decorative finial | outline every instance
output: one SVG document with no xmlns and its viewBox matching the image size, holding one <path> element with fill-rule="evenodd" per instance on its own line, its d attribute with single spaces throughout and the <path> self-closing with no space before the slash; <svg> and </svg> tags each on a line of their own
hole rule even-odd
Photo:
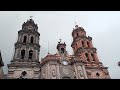
<svg viewBox="0 0 120 90">
<path fill-rule="evenodd" d="M 30 16 L 31 20 L 33 16 Z"/>
</svg>

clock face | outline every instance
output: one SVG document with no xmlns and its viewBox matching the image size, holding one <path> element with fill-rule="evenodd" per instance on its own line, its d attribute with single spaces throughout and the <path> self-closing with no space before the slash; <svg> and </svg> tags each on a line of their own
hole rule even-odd
<svg viewBox="0 0 120 90">
<path fill-rule="evenodd" d="M 65 60 L 63 61 L 62 62 L 63 65 L 68 65 L 68 61 Z"/>
</svg>

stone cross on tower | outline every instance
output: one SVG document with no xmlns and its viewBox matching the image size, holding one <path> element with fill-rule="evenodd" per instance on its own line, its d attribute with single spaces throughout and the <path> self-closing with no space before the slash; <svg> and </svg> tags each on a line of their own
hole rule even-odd
<svg viewBox="0 0 120 90">
<path fill-rule="evenodd" d="M 34 16 L 30 16 L 31 20 L 33 17 Z"/>
</svg>

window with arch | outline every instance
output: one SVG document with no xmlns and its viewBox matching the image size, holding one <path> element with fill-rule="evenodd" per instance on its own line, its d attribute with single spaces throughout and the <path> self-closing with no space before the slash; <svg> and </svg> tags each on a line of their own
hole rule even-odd
<svg viewBox="0 0 120 90">
<path fill-rule="evenodd" d="M 34 27 L 34 32 L 36 30 Z"/>
<path fill-rule="evenodd" d="M 87 46 L 90 47 L 88 40 L 87 42 Z"/>
<path fill-rule="evenodd" d="M 88 53 L 85 53 L 85 55 L 88 62 L 89 60 Z"/>
<path fill-rule="evenodd" d="M 77 50 L 78 46 L 76 42 L 75 46 L 76 44 L 75 48 L 76 47 Z"/>
<path fill-rule="evenodd" d="M 24 71 L 20 74 L 23 76 L 24 76 L 28 73 L 25 71 Z"/>
<path fill-rule="evenodd" d="M 33 43 L 34 39 L 34 37 L 32 35 L 30 42 L 31 43 Z"/>
<path fill-rule="evenodd" d="M 98 78 L 100 75 L 100 73 L 97 72 L 96 75 Z"/>
<path fill-rule="evenodd" d="M 31 49 L 29 52 L 29 59 L 32 59 L 33 55 L 33 51 Z"/>
<path fill-rule="evenodd" d="M 82 45 L 84 48 L 84 41 L 82 41 Z"/>
<path fill-rule="evenodd" d="M 79 36 L 79 33 L 75 34 L 78 36 Z"/>
<path fill-rule="evenodd" d="M 23 43 L 26 43 L 27 40 L 27 36 L 24 36 Z"/>
<path fill-rule="evenodd" d="M 25 50 L 22 50 L 21 53 L 21 59 L 24 59 L 25 55 Z"/>
<path fill-rule="evenodd" d="M 61 48 L 61 54 L 65 53 L 64 52 L 64 48 Z"/>
<path fill-rule="evenodd" d="M 93 53 L 91 54 L 93 61 L 95 61 L 94 54 Z"/>
</svg>

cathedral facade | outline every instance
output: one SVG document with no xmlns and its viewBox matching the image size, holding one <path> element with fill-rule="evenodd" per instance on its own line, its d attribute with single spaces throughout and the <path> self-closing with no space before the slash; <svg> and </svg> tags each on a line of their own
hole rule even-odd
<svg viewBox="0 0 120 90">
<path fill-rule="evenodd" d="M 69 55 L 66 49 L 66 43 L 60 40 L 56 46 L 56 48 L 58 52 L 55 54 L 50 54 L 48 53 L 40 62 L 39 59 L 40 46 L 39 42 L 40 38 L 40 33 L 38 32 L 38 28 L 37 24 L 35 24 L 33 19 L 30 19 L 26 21 L 28 22 L 24 22 L 22 26 L 22 30 L 18 31 L 18 37 L 17 42 L 13 45 L 15 46 L 15 50 L 13 58 L 8 66 L 8 71 L 7 78 L 10 79 L 110 79 L 109 73 L 107 69 L 108 69 L 108 67 L 104 67 L 102 63 L 100 61 L 97 55 L 97 49 L 93 46 L 92 41 L 92 37 L 88 36 L 86 36 L 86 32 L 83 28 L 76 25 L 72 32 L 73 41 L 71 45 L 72 48 L 74 53 L 73 55 Z"/>
</svg>

